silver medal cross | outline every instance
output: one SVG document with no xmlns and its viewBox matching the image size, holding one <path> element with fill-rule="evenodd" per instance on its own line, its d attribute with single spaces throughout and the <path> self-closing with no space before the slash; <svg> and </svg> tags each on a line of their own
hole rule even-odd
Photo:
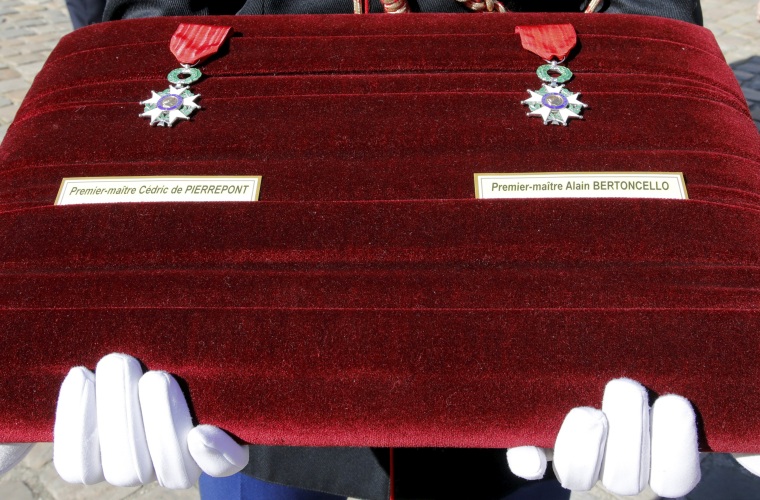
<svg viewBox="0 0 760 500">
<path fill-rule="evenodd" d="M 151 98 L 141 102 L 145 110 L 138 116 L 150 118 L 150 125 L 171 127 L 178 120 L 188 120 L 191 114 L 201 107 L 194 101 L 201 95 L 192 93 L 187 86 L 201 78 L 201 72 L 197 68 L 183 67 L 174 70 L 168 75 L 168 79 L 171 84 L 169 88 L 160 92 L 151 91 Z"/>
<path fill-rule="evenodd" d="M 529 107 L 528 116 L 537 116 L 542 118 L 545 125 L 560 125 L 567 126 L 568 120 L 572 118 L 582 119 L 581 112 L 587 105 L 578 100 L 580 93 L 573 93 L 564 87 L 564 83 L 570 80 L 573 75 L 569 69 L 559 65 L 555 60 L 548 64 L 540 66 L 536 72 L 539 78 L 545 82 L 539 90 L 535 91 L 528 89 L 530 98 L 520 102 Z M 552 72 L 557 74 L 560 76 L 552 76 Z"/>
</svg>

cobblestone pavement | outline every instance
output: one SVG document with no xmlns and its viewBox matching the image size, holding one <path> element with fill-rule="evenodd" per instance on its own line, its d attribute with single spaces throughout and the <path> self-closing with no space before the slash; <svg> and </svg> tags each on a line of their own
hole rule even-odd
<svg viewBox="0 0 760 500">
<path fill-rule="evenodd" d="M 34 77 L 61 36 L 72 31 L 64 0 L 0 0 L 0 139 L 2 139 Z M 165 490 L 154 485 L 137 488 L 117 488 L 104 485 L 81 487 L 69 485 L 60 479 L 52 466 L 52 448 L 48 443 L 36 446 L 22 463 L 0 479 L 0 498 L 6 500 L 87 500 L 92 499 L 107 500 L 147 498 L 154 500 L 187 500 L 199 498 L 197 489 L 177 492 Z M 702 0 L 706 26 L 713 31 L 744 92 L 756 123 L 760 130 L 760 24 L 756 20 L 756 0 Z M 595 498 L 606 498 L 601 493 Z"/>
<path fill-rule="evenodd" d="M 0 0 L 0 139 L 3 137 L 33 79 L 60 38 L 72 30 L 64 0 Z"/>
<path fill-rule="evenodd" d="M 60 478 L 52 464 L 52 445 L 48 443 L 40 443 L 35 446 L 21 463 L 0 478 L 0 500 L 136 500 L 140 499 L 151 500 L 198 500 L 200 496 L 197 488 L 186 490 L 168 490 L 161 487 L 156 483 L 139 487 L 114 487 L 105 482 L 90 486 L 74 485 L 67 483 Z"/>
<path fill-rule="evenodd" d="M 702 0 L 702 4 L 705 22 L 705 26 L 714 33 L 725 56 L 740 83 L 756 124 L 760 131 L 760 23 L 757 18 L 759 14 L 756 0 Z"/>
</svg>

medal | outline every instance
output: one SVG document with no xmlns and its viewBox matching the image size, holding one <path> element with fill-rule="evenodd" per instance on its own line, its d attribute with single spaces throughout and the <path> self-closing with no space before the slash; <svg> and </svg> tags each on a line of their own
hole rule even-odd
<svg viewBox="0 0 760 500">
<path fill-rule="evenodd" d="M 557 25 L 517 26 L 515 31 L 520 35 L 523 48 L 537 54 L 548 63 L 537 68 L 536 73 L 540 80 L 544 82 L 540 89 L 534 91 L 529 89 L 530 98 L 520 102 L 529 108 L 528 116 L 536 116 L 542 118 L 545 125 L 560 125 L 567 126 L 568 121 L 572 118 L 582 119 L 581 112 L 587 105 L 578 100 L 580 93 L 573 93 L 563 85 L 573 77 L 573 73 L 566 67 L 561 65 L 571 50 L 576 46 L 577 40 L 574 27 L 569 24 Z"/>
<path fill-rule="evenodd" d="M 195 101 L 201 94 L 194 94 L 188 86 L 202 78 L 202 72 L 195 66 L 217 52 L 229 34 L 232 27 L 180 24 L 172 37 L 169 48 L 182 66 L 170 72 L 167 77 L 170 84 L 169 88 L 159 92 L 151 91 L 151 98 L 141 102 L 145 110 L 138 116 L 150 118 L 150 125 L 171 127 L 178 119 L 188 120 L 191 114 L 200 107 Z"/>
</svg>

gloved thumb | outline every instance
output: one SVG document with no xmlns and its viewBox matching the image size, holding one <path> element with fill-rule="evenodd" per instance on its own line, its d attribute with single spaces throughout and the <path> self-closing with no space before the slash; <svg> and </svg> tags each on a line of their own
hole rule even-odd
<svg viewBox="0 0 760 500">
<path fill-rule="evenodd" d="M 507 452 L 507 459 L 508 465 L 513 474 L 521 478 L 529 480 L 537 480 L 543 478 L 546 470 L 547 462 L 546 452 L 541 448 L 530 446 L 523 446 L 521 447 L 510 448 Z"/>
<path fill-rule="evenodd" d="M 34 443 L 24 443 L 12 444 L 0 444 L 0 475 L 4 474 L 14 467 L 24 458 L 34 445 Z"/>
<path fill-rule="evenodd" d="M 213 477 L 225 477 L 237 473 L 247 465 L 249 459 L 248 447 L 237 443 L 224 431 L 214 426 L 208 425 L 200 425 L 191 430 L 187 439 L 190 452 L 194 460 L 205 473 Z"/>
</svg>

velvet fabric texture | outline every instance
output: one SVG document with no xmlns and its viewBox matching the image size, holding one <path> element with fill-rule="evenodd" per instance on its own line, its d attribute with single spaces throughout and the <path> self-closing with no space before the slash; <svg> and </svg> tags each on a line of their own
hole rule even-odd
<svg viewBox="0 0 760 500">
<path fill-rule="evenodd" d="M 167 86 L 165 75 L 178 65 L 167 47 L 177 24 L 198 18 L 168 18 L 113 22 L 81 29 L 63 38 L 36 80 L 0 148 L 0 362 L 4 368 L 0 392 L 0 439 L 7 442 L 51 440 L 57 389 L 71 365 L 93 366 L 106 352 L 123 351 L 184 380 L 199 422 L 219 425 L 250 443 L 314 446 L 422 446 L 475 447 L 552 446 L 565 414 L 575 406 L 599 406 L 606 381 L 626 375 L 658 393 L 677 392 L 692 401 L 701 419 L 703 450 L 760 452 L 760 142 L 740 89 L 709 31 L 677 21 L 638 16 L 562 14 L 443 15 L 207 17 L 203 23 L 232 24 L 235 34 L 219 56 L 203 64 L 204 79 L 192 86 L 204 108 L 172 129 L 149 127 L 139 102 Z M 474 172 L 683 171 L 691 199 L 685 201 L 586 199 L 488 201 L 474 199 Z M 263 175 L 260 202 L 52 206 L 62 177 L 128 175 Z M 521 48 L 516 24 L 573 23 L 581 43 L 566 65 L 576 74 L 569 87 L 590 107 L 567 127 L 545 126 L 520 104 L 539 83 L 534 71 L 543 61 Z"/>
</svg>

